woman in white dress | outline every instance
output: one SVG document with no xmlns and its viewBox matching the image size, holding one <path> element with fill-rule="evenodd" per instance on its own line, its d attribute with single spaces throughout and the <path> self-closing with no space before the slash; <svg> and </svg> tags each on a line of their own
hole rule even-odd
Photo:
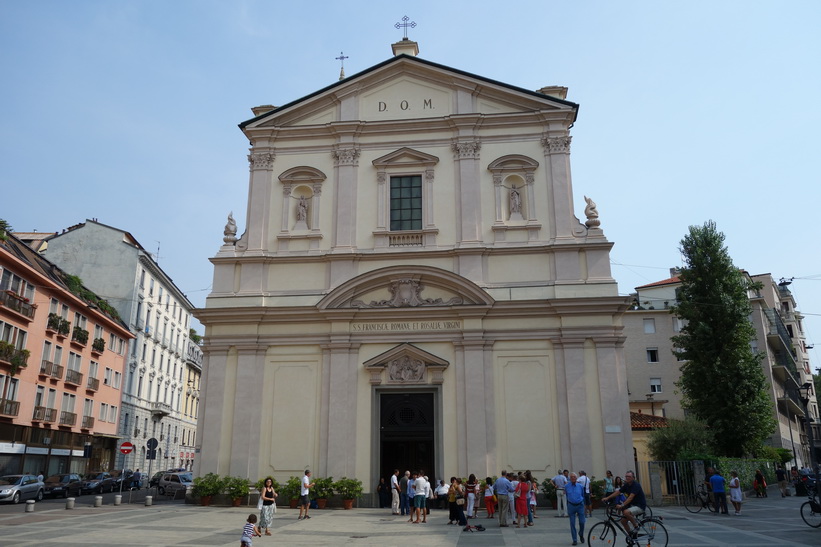
<svg viewBox="0 0 821 547">
<path fill-rule="evenodd" d="M 730 500 L 735 509 L 735 515 L 737 516 L 741 514 L 742 494 L 739 478 L 736 471 L 731 471 L 731 479 L 729 482 L 730 496 Z"/>
</svg>

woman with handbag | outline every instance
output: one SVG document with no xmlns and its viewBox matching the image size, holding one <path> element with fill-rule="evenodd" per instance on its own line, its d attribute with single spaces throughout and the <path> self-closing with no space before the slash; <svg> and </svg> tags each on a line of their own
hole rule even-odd
<svg viewBox="0 0 821 547">
<path fill-rule="evenodd" d="M 273 478 L 267 477 L 264 482 L 260 497 L 258 504 L 258 509 L 260 510 L 259 529 L 264 529 L 267 536 L 271 535 L 269 528 L 272 523 L 277 494 L 274 489 L 273 484 Z"/>
<path fill-rule="evenodd" d="M 520 528 L 523 524 L 527 527 L 528 505 L 528 496 L 530 488 L 530 482 L 526 480 L 522 474 L 519 474 L 518 479 L 518 483 L 514 492 L 515 504 L 515 510 L 517 517 L 515 523 L 517 528 Z"/>
<path fill-rule="evenodd" d="M 478 483 L 474 474 L 470 474 L 466 485 L 467 497 L 466 518 L 475 518 L 476 495 Z"/>
<path fill-rule="evenodd" d="M 465 515 L 464 510 L 466 500 L 465 489 L 462 483 L 462 479 L 457 477 L 455 484 L 455 494 L 456 510 L 455 515 L 459 526 L 467 526 L 467 519 Z"/>
</svg>

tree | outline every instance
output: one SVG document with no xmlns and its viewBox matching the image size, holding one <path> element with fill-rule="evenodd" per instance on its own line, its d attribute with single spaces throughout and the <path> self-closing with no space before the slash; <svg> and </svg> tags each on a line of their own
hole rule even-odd
<svg viewBox="0 0 821 547">
<path fill-rule="evenodd" d="M 13 231 L 11 226 L 5 219 L 0 219 L 0 241 L 6 241 L 7 237 L 6 233 Z"/>
<path fill-rule="evenodd" d="M 715 440 L 712 430 L 703 423 L 691 418 L 683 420 L 667 419 L 667 427 L 661 427 L 652 431 L 648 436 L 647 449 L 655 460 L 664 461 L 670 461 L 694 459 L 711 459 L 713 445 Z"/>
<path fill-rule="evenodd" d="M 776 427 L 759 356 L 751 349 L 751 341 L 755 339 L 755 330 L 749 319 L 751 309 L 747 293 L 753 286 L 746 276 L 734 266 L 724 243 L 724 236 L 711 220 L 703 226 L 690 226 L 688 235 L 680 242 L 685 265 L 680 275 L 681 285 L 673 313 L 684 320 L 680 335 L 672 338 L 677 352 L 684 361 L 678 386 L 682 391 L 682 405 L 696 417 L 710 426 L 715 436 L 715 448 L 719 455 L 739 457 L 756 450 Z"/>
</svg>

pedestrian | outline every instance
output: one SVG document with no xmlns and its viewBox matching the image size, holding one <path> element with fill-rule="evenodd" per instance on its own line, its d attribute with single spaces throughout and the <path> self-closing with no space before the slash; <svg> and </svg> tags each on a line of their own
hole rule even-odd
<svg viewBox="0 0 821 547">
<path fill-rule="evenodd" d="M 417 472 L 414 471 L 408 481 L 407 486 L 407 494 L 409 502 L 409 518 L 408 522 L 413 522 L 413 517 L 415 510 L 414 506 L 415 494 L 415 484 L 417 476 Z"/>
<path fill-rule="evenodd" d="M 449 512 L 449 520 L 448 524 L 451 525 L 458 520 L 457 513 L 457 505 L 456 501 L 457 499 L 456 476 L 450 478 L 450 484 L 447 495 Z"/>
<path fill-rule="evenodd" d="M 379 508 L 385 508 L 389 507 L 390 503 L 390 497 L 389 486 L 384 477 L 380 477 L 379 482 L 376 489 L 379 501 Z"/>
<path fill-rule="evenodd" d="M 557 507 L 558 513 L 555 517 L 566 517 L 567 515 L 566 498 L 565 487 L 568 481 L 564 473 L 568 473 L 566 470 L 557 474 L 552 480 L 553 484 L 556 489 L 557 501 Z"/>
<path fill-rule="evenodd" d="M 303 520 L 312 518 L 308 514 L 310 499 L 309 501 L 310 490 L 315 484 L 310 482 L 311 472 L 310 470 L 306 470 L 302 480 L 300 495 L 300 510 L 298 520 Z M 302 515 L 304 510 L 304 516 Z"/>
<path fill-rule="evenodd" d="M 484 497 L 485 505 L 487 513 L 487 518 L 492 520 L 495 510 L 495 497 L 493 487 L 493 482 L 491 477 L 486 477 L 485 482 Z"/>
<path fill-rule="evenodd" d="M 716 472 L 710 477 L 711 488 L 712 488 L 714 504 L 717 516 L 719 513 L 727 515 L 728 511 L 726 500 L 726 480 L 720 473 Z"/>
<path fill-rule="evenodd" d="M 517 517 L 515 523 L 517 528 L 520 528 L 524 524 L 527 528 L 528 504 L 528 500 L 530 488 L 530 482 L 526 480 L 521 473 L 518 477 L 518 481 L 514 493 L 516 513 Z"/>
<path fill-rule="evenodd" d="M 743 501 L 743 497 L 739 479 L 736 471 L 731 471 L 731 479 L 729 483 L 730 497 L 731 502 L 734 507 L 736 516 L 741 515 L 741 505 Z"/>
<path fill-rule="evenodd" d="M 257 518 L 256 514 L 250 514 L 247 519 L 247 521 L 243 528 L 241 539 L 241 547 L 252 547 L 253 537 L 261 537 L 260 529 L 256 526 Z"/>
<path fill-rule="evenodd" d="M 534 478 L 531 483 L 531 487 L 529 505 L 529 525 L 533 527 L 533 519 L 538 518 L 536 515 L 537 501 L 537 496 L 539 484 L 537 480 Z"/>
<path fill-rule="evenodd" d="M 270 536 L 271 534 L 269 529 L 273 520 L 274 508 L 277 495 L 274 489 L 272 477 L 267 477 L 264 481 L 261 493 L 262 505 L 260 510 L 259 527 L 260 530 L 265 529 L 265 535 Z"/>
<path fill-rule="evenodd" d="M 142 475 L 138 467 L 135 472 L 132 476 L 132 481 L 130 487 L 131 489 L 136 488 L 138 491 L 141 487 Z"/>
<path fill-rule="evenodd" d="M 410 511 L 408 500 L 408 482 L 410 479 L 410 471 L 406 470 L 404 476 L 399 480 L 399 484 L 401 515 L 409 515 Z"/>
<path fill-rule="evenodd" d="M 578 482 L 578 475 L 574 472 L 570 474 L 570 480 L 565 486 L 571 534 L 573 545 L 577 545 L 576 519 L 578 515 L 579 525 L 578 540 L 584 543 L 584 530 L 586 519 L 584 505 L 584 497 L 585 489 L 582 483 Z"/>
<path fill-rule="evenodd" d="M 448 485 L 445 485 L 444 480 L 440 480 L 438 486 L 435 491 L 435 497 L 439 502 L 439 509 L 448 509 L 448 495 L 449 489 Z"/>
<path fill-rule="evenodd" d="M 626 498 L 626 496 L 620 493 L 622 486 L 623 488 L 624 482 L 620 476 L 616 476 L 614 480 L 614 490 L 613 494 L 618 493 L 615 499 L 616 504 L 622 504 Z M 613 497 L 611 493 L 611 496 L 605 497 Z"/>
<path fill-rule="evenodd" d="M 591 481 L 584 470 L 580 470 L 577 481 L 583 484 L 585 491 L 585 516 L 592 516 L 592 507 L 590 487 Z"/>
<path fill-rule="evenodd" d="M 415 523 L 420 523 L 420 518 L 422 523 L 426 523 L 425 501 L 428 494 L 428 484 L 420 470 L 414 483 L 414 487 L 415 495 L 413 500 L 414 501 L 412 519 L 414 514 L 416 517 Z"/>
<path fill-rule="evenodd" d="M 756 497 L 767 497 L 767 486 L 766 481 L 760 469 L 757 469 L 755 473 L 754 480 L 754 488 L 756 492 Z"/>
<path fill-rule="evenodd" d="M 646 497 L 640 484 L 635 479 L 635 475 L 633 471 L 626 471 L 624 483 L 615 490 L 613 494 L 602 499 L 604 501 L 615 498 L 617 501 L 616 509 L 620 510 L 622 514 L 620 522 L 625 531 L 632 537 L 630 524 L 632 524 L 634 531 L 638 529 L 638 523 L 636 517 L 644 513 L 646 509 Z M 619 483 L 618 476 L 615 484 Z"/>
<path fill-rule="evenodd" d="M 456 496 L 455 494 L 456 504 L 456 514 L 457 524 L 460 526 L 467 526 L 467 519 L 464 512 L 466 498 L 464 485 L 462 483 L 462 478 L 457 477 L 455 482 Z"/>
<path fill-rule="evenodd" d="M 511 471 L 508 475 L 508 479 L 511 484 L 511 489 L 509 492 L 509 519 L 513 522 L 517 521 L 516 515 L 515 492 L 519 481 L 518 476 L 519 475 Z"/>
<path fill-rule="evenodd" d="M 396 515 L 400 514 L 399 512 L 400 498 L 400 490 L 398 478 L 400 470 L 396 469 L 391 477 L 391 495 L 392 501 L 391 505 L 392 509 L 392 514 Z"/>
<path fill-rule="evenodd" d="M 466 518 L 470 519 L 475 517 L 475 508 L 476 504 L 478 483 L 474 474 L 471 473 L 468 478 L 465 488 L 467 495 L 467 499 Z"/>
<path fill-rule="evenodd" d="M 614 482 L 614 478 L 611 471 L 607 469 L 606 474 L 604 488 L 604 496 L 608 496 L 614 492 L 615 490 Z"/>
<path fill-rule="evenodd" d="M 787 488 L 787 476 L 786 472 L 780 464 L 776 470 L 776 476 L 781 495 L 782 498 L 788 496 L 789 492 Z"/>
<path fill-rule="evenodd" d="M 508 527 L 507 518 L 509 511 L 509 494 L 512 489 L 512 483 L 508 480 L 506 471 L 502 470 L 501 474 L 494 484 L 494 489 L 498 503 L 499 527 Z"/>
</svg>

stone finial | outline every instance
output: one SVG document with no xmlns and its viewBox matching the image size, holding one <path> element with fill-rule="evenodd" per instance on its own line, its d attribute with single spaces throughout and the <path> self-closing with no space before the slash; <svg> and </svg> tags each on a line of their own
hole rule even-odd
<svg viewBox="0 0 821 547">
<path fill-rule="evenodd" d="M 585 225 L 590 229 L 599 227 L 601 223 L 599 219 L 599 216 L 595 202 L 590 198 L 583 196 L 587 204 L 584 211 L 585 215 L 587 218 Z"/>
<path fill-rule="evenodd" d="M 231 211 L 228 216 L 228 220 L 225 226 L 224 231 L 224 236 L 223 240 L 226 245 L 235 245 L 237 238 L 236 236 L 237 232 L 237 226 Z"/>
</svg>

